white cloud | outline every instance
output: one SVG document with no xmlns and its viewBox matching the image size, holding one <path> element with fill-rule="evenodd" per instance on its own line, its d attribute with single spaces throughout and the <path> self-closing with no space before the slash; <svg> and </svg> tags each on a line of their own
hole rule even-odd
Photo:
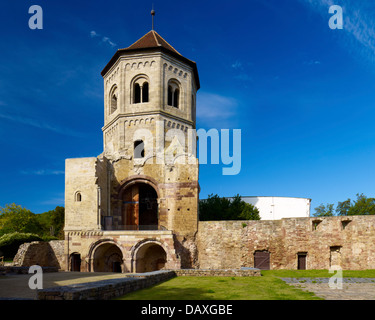
<svg viewBox="0 0 375 320">
<path fill-rule="evenodd" d="M 77 137 L 81 137 L 84 135 L 83 134 L 70 129 L 65 127 L 63 128 L 60 127 L 55 125 L 52 125 L 43 121 L 24 117 L 20 116 L 7 114 L 3 113 L 0 113 L 0 118 L 8 120 L 22 124 L 31 126 L 37 128 L 50 131 L 61 134 L 71 136 Z"/>
<path fill-rule="evenodd" d="M 239 69 L 242 69 L 242 63 L 239 61 L 234 61 L 236 62 L 231 65 L 233 69 L 237 69 L 235 70 Z"/>
<path fill-rule="evenodd" d="M 111 46 L 113 47 L 118 46 L 107 37 L 103 37 L 102 40 L 102 42 L 107 43 Z"/>
<path fill-rule="evenodd" d="M 322 63 L 318 60 L 311 60 L 309 61 L 305 61 L 304 64 L 307 65 L 311 66 L 312 65 L 319 65 Z"/>
<path fill-rule="evenodd" d="M 336 3 L 332 0 L 299 0 L 303 3 L 320 13 L 323 17 L 327 19 L 327 29 L 328 27 L 328 22 L 331 15 L 328 12 L 330 6 L 337 4 L 343 8 L 343 15 L 344 21 L 342 30 L 334 30 L 331 32 L 343 32 L 346 36 L 341 43 L 351 51 L 354 50 L 370 61 L 375 62 L 375 24 L 372 13 L 374 12 L 374 4 L 370 1 L 364 1 L 344 0 L 339 3 Z"/>
<path fill-rule="evenodd" d="M 102 36 L 95 31 L 94 30 L 90 32 L 90 37 L 93 38 L 101 38 L 101 43 L 105 43 L 111 46 L 111 47 L 115 47 L 118 45 L 112 41 L 111 40 L 109 37 L 103 36 Z"/>
<path fill-rule="evenodd" d="M 37 170 L 33 170 L 29 171 L 25 170 L 20 171 L 21 174 L 26 175 L 36 175 L 40 176 L 51 175 L 58 175 L 65 174 L 65 172 L 61 170 L 42 169 L 41 169 Z"/>
<path fill-rule="evenodd" d="M 247 81 L 251 81 L 252 79 L 252 77 L 245 73 L 241 73 L 241 74 L 236 75 L 234 78 L 238 80 Z"/>
<path fill-rule="evenodd" d="M 247 73 L 245 66 L 248 66 L 251 64 L 248 62 L 244 65 L 241 61 L 237 60 L 235 62 L 231 64 L 231 68 L 238 72 L 239 73 L 234 76 L 234 79 L 242 81 L 251 81 L 253 80 L 251 76 Z"/>
<path fill-rule="evenodd" d="M 53 198 L 46 200 L 40 202 L 40 204 L 45 205 L 64 206 L 65 200 L 64 195 L 58 195 L 58 197 Z"/>
<path fill-rule="evenodd" d="M 237 113 L 238 103 L 236 99 L 228 97 L 214 93 L 203 92 L 199 92 L 197 96 L 197 117 L 200 122 L 210 126 L 224 126 L 231 127 L 231 123 L 234 121 L 234 117 Z"/>
</svg>

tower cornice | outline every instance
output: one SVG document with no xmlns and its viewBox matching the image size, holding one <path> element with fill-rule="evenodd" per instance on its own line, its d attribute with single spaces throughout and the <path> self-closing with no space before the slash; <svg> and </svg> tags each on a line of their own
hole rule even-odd
<svg viewBox="0 0 375 320">
<path fill-rule="evenodd" d="M 102 131 L 104 131 L 110 127 L 120 119 L 123 118 L 130 118 L 139 116 L 160 115 L 169 118 L 173 120 L 179 121 L 191 126 L 194 127 L 194 122 L 174 115 L 165 111 L 161 110 L 156 111 L 141 112 L 133 113 L 123 113 L 119 114 L 110 121 L 104 126 L 102 127 Z"/>
</svg>

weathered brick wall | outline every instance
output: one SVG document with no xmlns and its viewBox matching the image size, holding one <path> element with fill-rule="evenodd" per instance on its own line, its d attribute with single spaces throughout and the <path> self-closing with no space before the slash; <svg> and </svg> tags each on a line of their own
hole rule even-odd
<svg viewBox="0 0 375 320">
<path fill-rule="evenodd" d="M 218 269 L 227 268 L 254 267 L 254 252 L 265 250 L 270 251 L 270 269 L 297 269 L 297 263 L 298 253 L 307 253 L 307 269 L 329 269 L 331 265 L 338 264 L 344 269 L 375 269 L 375 216 L 352 216 L 350 217 L 296 218 L 291 218 L 272 221 L 217 221 L 199 222 L 197 240 L 198 256 L 200 268 Z"/>
</svg>

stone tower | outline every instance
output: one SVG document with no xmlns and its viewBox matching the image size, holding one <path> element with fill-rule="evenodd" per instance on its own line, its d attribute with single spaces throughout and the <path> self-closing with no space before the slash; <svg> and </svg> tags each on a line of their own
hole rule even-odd
<svg viewBox="0 0 375 320">
<path fill-rule="evenodd" d="M 107 271 L 138 272 L 156 270 L 161 268 L 192 267 L 196 265 L 195 237 L 198 223 L 198 161 L 196 157 L 196 93 L 200 86 L 196 64 L 179 53 L 153 29 L 126 49 L 119 49 L 101 72 L 104 80 L 104 100 L 103 153 L 95 158 L 66 159 L 66 185 L 65 198 L 66 216 L 65 229 L 68 270 Z"/>
</svg>

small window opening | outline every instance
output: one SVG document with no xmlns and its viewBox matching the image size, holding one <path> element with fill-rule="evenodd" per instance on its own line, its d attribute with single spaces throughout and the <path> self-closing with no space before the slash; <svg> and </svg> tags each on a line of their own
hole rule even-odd
<svg viewBox="0 0 375 320">
<path fill-rule="evenodd" d="M 312 223 L 312 231 L 313 231 L 317 230 L 318 226 L 322 221 L 323 220 L 313 220 Z"/>
<path fill-rule="evenodd" d="M 114 93 L 111 98 L 111 113 L 112 113 L 117 110 L 117 95 Z"/>
<path fill-rule="evenodd" d="M 80 192 L 78 192 L 77 191 L 76 196 L 75 198 L 76 202 L 81 202 L 82 201 L 82 197 Z"/>
<path fill-rule="evenodd" d="M 174 97 L 173 106 L 177 108 L 179 107 L 179 89 L 175 89 L 174 93 Z"/>
<path fill-rule="evenodd" d="M 180 91 L 178 85 L 174 83 L 170 83 L 172 84 L 168 86 L 168 99 L 167 104 L 176 108 L 179 108 Z"/>
<path fill-rule="evenodd" d="M 173 101 L 172 96 L 173 98 L 172 87 L 170 86 L 168 86 L 168 105 L 171 106 L 172 106 L 172 99 Z"/>
<path fill-rule="evenodd" d="M 145 82 L 142 87 L 142 102 L 144 103 L 149 101 L 149 86 L 147 82 Z"/>
<path fill-rule="evenodd" d="M 134 158 L 144 158 L 145 154 L 144 149 L 144 142 L 142 140 L 138 140 L 134 142 Z"/>
<path fill-rule="evenodd" d="M 141 101 L 141 89 L 139 84 L 137 82 L 134 86 L 134 101 L 132 102 L 136 103 L 140 103 Z"/>
<path fill-rule="evenodd" d="M 139 83 L 135 83 L 134 85 L 133 92 L 133 102 L 134 104 L 139 103 L 145 103 L 149 102 L 149 86 L 148 82 L 144 82 L 141 86 Z"/>
<path fill-rule="evenodd" d="M 342 228 L 344 231 L 347 226 L 348 226 L 351 221 L 352 220 L 344 220 L 342 221 L 341 222 Z"/>
</svg>

